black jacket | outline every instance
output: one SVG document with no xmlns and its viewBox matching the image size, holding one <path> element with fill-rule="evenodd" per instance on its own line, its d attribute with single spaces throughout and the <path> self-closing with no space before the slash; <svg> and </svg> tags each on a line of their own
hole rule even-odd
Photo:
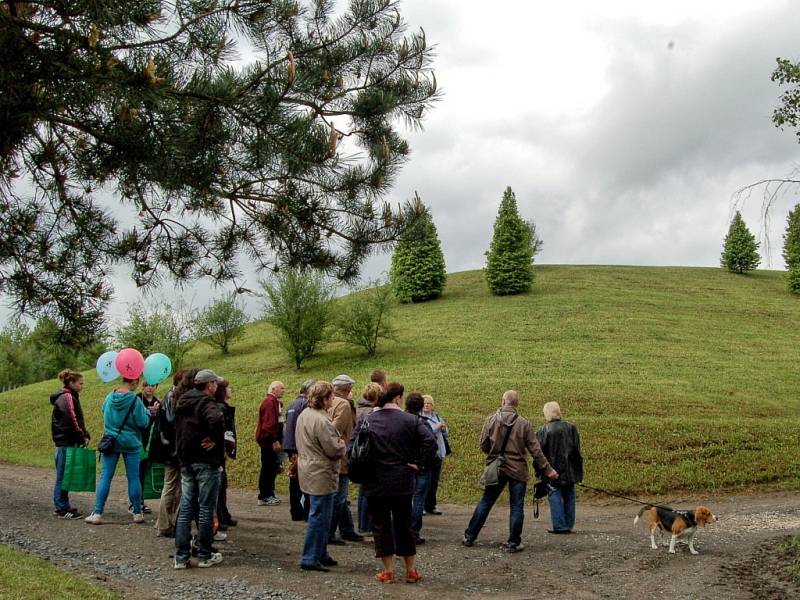
<svg viewBox="0 0 800 600">
<path fill-rule="evenodd" d="M 224 444 L 225 416 L 219 404 L 211 397 L 207 396 L 204 392 L 192 389 L 182 394 L 175 404 L 176 424 L 176 445 L 178 458 L 181 464 L 203 463 L 215 467 L 222 466 L 224 462 Z M 201 441 L 207 437 L 214 442 L 214 447 L 209 450 L 202 448 Z"/>
<path fill-rule="evenodd" d="M 152 440 L 150 444 L 149 460 L 178 467 L 179 463 L 177 456 L 174 403 L 173 397 L 174 387 L 167 392 L 154 420 Z"/>
<path fill-rule="evenodd" d="M 537 436 L 542 450 L 551 465 L 559 474 L 558 482 L 567 483 L 580 483 L 583 479 L 583 461 L 580 449 L 580 438 L 576 427 L 571 423 L 560 420 L 555 420 L 549 422 L 537 431 Z"/>
<path fill-rule="evenodd" d="M 51 430 L 53 442 L 57 447 L 82 445 L 90 438 L 84 423 L 84 418 L 78 394 L 71 389 L 65 388 L 54 393 L 50 397 L 50 401 L 53 406 L 51 425 Z"/>
</svg>

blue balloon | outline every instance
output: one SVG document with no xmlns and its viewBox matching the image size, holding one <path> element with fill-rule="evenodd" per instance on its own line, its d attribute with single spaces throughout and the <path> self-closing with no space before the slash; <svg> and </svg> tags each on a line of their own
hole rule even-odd
<svg viewBox="0 0 800 600">
<path fill-rule="evenodd" d="M 119 377 L 120 375 L 115 365 L 115 361 L 119 352 L 113 351 L 107 351 L 98 358 L 96 365 L 96 370 L 101 381 L 105 383 L 108 383 Z"/>
<path fill-rule="evenodd" d="M 152 385 L 157 385 L 166 379 L 172 373 L 172 365 L 169 357 L 162 353 L 155 353 L 150 355 L 145 359 L 143 375 L 146 383 Z"/>
</svg>

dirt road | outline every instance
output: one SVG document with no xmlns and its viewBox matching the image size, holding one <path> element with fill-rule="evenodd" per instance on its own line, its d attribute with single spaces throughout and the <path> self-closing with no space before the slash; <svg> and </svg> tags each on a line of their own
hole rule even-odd
<svg viewBox="0 0 800 600">
<path fill-rule="evenodd" d="M 576 533 L 568 536 L 549 535 L 546 502 L 539 520 L 533 520 L 531 506 L 526 507 L 525 551 L 509 556 L 500 547 L 507 537 L 508 506 L 496 506 L 475 547 L 465 548 L 459 543 L 473 507 L 445 505 L 443 516 L 426 517 L 423 532 L 428 542 L 419 548 L 419 568 L 426 578 L 415 588 L 407 584 L 381 585 L 371 579 L 378 566 L 370 544 L 354 543 L 330 549 L 340 565 L 327 574 L 301 572 L 298 568 L 304 524 L 290 522 L 287 503 L 277 507 L 256 507 L 254 492 L 229 491 L 230 505 L 240 524 L 229 531 L 229 541 L 217 544 L 225 559 L 219 567 L 174 572 L 172 565 L 173 540 L 156 538 L 151 514 L 144 525 L 134 525 L 126 509 L 124 476 L 115 478 L 105 515 L 108 523 L 98 527 L 54 517 L 51 505 L 52 471 L 0 464 L 0 541 L 46 558 L 58 565 L 136 600 L 155 598 L 280 598 L 286 600 L 305 598 L 406 598 L 413 593 L 415 600 L 500 597 L 514 599 L 552 597 L 571 599 L 615 598 L 724 599 L 728 600 L 800 598 L 800 589 L 785 573 L 785 562 L 778 549 L 788 535 L 800 533 L 800 494 L 784 493 L 714 498 L 689 498 L 675 503 L 675 507 L 692 508 L 702 500 L 720 517 L 720 521 L 699 533 L 695 544 L 701 555 L 691 556 L 683 544 L 676 555 L 669 555 L 665 546 L 651 551 L 645 526 L 631 523 L 638 507 L 625 503 L 603 505 L 579 501 Z M 93 494 L 74 494 L 72 503 L 88 513 Z"/>
</svg>

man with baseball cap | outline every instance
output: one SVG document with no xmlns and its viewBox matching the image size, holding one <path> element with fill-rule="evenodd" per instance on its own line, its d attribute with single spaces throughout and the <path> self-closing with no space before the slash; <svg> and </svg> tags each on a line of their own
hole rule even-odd
<svg viewBox="0 0 800 600">
<path fill-rule="evenodd" d="M 191 521 L 195 517 L 193 507 L 197 505 L 197 554 L 199 567 L 210 567 L 223 561 L 221 553 L 212 551 L 213 523 L 220 482 L 220 473 L 224 460 L 224 441 L 225 421 L 223 412 L 213 397 L 220 379 L 211 369 L 201 369 L 194 377 L 194 388 L 183 393 L 178 399 L 175 406 L 176 422 L 176 441 L 177 453 L 181 466 L 181 500 L 175 528 L 175 570 L 188 568 L 191 551 Z"/>
<path fill-rule="evenodd" d="M 347 456 L 341 459 L 339 474 L 339 486 L 334 501 L 333 512 L 328 544 L 340 545 L 344 544 L 344 540 L 353 541 L 362 541 L 363 537 L 355 532 L 352 514 L 347 503 L 349 483 Z M 342 439 L 348 445 L 356 422 L 356 410 L 352 398 L 352 389 L 355 381 L 346 374 L 336 376 L 331 382 L 334 390 L 334 396 L 331 406 L 328 410 L 334 426 Z M 341 537 L 336 535 L 337 527 L 341 533 Z"/>
</svg>

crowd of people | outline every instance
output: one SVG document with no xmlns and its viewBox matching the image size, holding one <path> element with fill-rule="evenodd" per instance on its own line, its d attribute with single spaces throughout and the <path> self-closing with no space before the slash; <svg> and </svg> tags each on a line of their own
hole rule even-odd
<svg viewBox="0 0 800 600">
<path fill-rule="evenodd" d="M 276 475 L 284 470 L 289 476 L 290 519 L 306 522 L 300 569 L 326 572 L 338 564 L 328 548 L 371 539 L 383 567 L 374 577 L 382 583 L 395 582 L 394 557 L 403 557 L 406 581 L 413 584 L 423 579 L 415 564 L 416 548 L 423 543 L 423 515 L 442 515 L 436 503 L 443 461 L 451 453 L 448 424 L 436 411 L 433 397 L 415 391 L 406 395 L 403 385 L 389 382 L 384 370 L 375 369 L 356 403 L 354 396 L 356 381 L 344 373 L 328 381 L 304 380 L 295 399 L 284 408 L 285 384 L 273 380 L 260 404 L 255 437 L 261 461 L 256 502 L 258 506 L 278 506 L 282 502 L 275 492 Z M 144 513 L 150 512 L 142 496 L 145 474 L 153 464 L 163 465 L 164 478 L 155 526 L 157 536 L 175 538 L 174 568 L 211 567 L 224 560 L 214 543 L 226 540 L 228 528 L 238 526 L 227 506 L 226 460 L 235 458 L 238 444 L 231 384 L 208 369 L 182 369 L 174 375 L 171 388 L 159 402 L 156 386 L 145 384 L 137 394 L 142 379 L 125 379 L 103 401 L 103 440 L 110 448 L 100 455 L 101 471 L 92 512 L 83 520 L 99 526 L 119 458 L 124 460 L 130 510 L 135 524 L 144 522 Z M 535 473 L 546 483 L 553 534 L 571 533 L 575 522 L 575 486 L 584 476 L 578 428 L 562 419 L 559 403 L 549 401 L 543 408 L 546 424 L 537 431 L 518 411 L 519 395 L 514 389 L 503 393 L 500 408 L 486 419 L 480 435 L 480 447 L 485 455 L 484 491 L 465 530 L 462 545 L 473 546 L 495 502 L 508 486 L 510 501 L 508 552 L 521 552 L 525 500 L 529 478 L 528 457 L 532 457 Z M 53 500 L 56 515 L 70 520 L 82 516 L 62 487 L 67 447 L 86 445 L 90 439 L 80 403 L 83 376 L 67 369 L 59 375 L 63 388 L 51 396 L 56 475 Z M 369 476 L 359 475 L 355 521 L 351 510 L 348 447 L 366 435 L 369 440 Z"/>
</svg>

